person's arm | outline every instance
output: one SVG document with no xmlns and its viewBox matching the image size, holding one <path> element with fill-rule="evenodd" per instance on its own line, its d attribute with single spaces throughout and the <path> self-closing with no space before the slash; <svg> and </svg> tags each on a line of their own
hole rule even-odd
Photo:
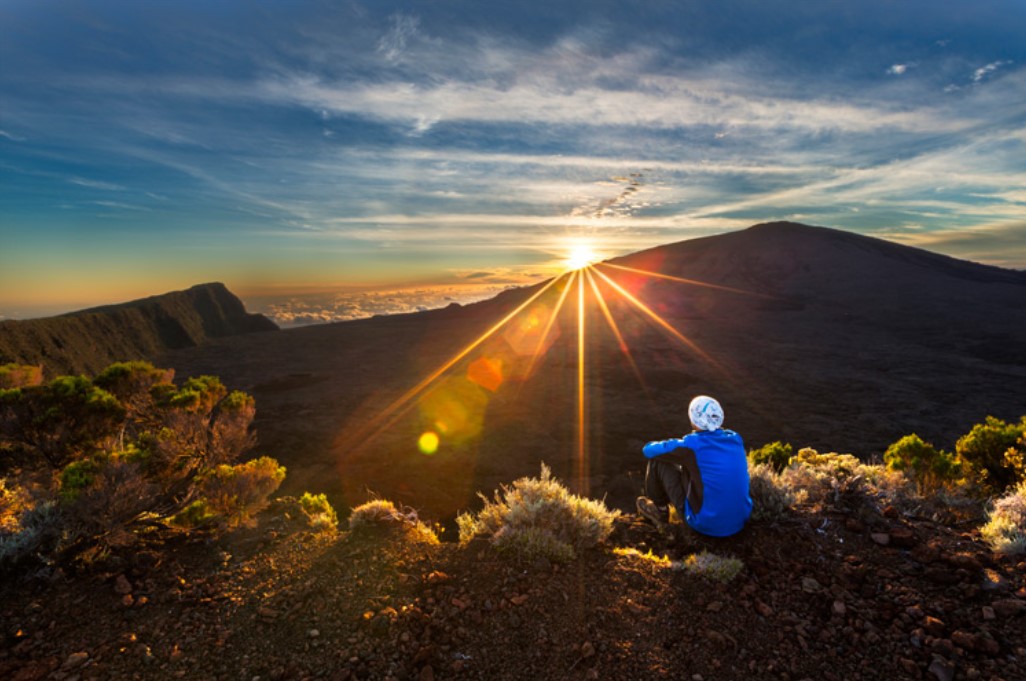
<svg viewBox="0 0 1026 681">
<path fill-rule="evenodd" d="M 646 458 L 652 458 L 669 453 L 681 446 L 681 440 L 676 438 L 650 442 L 643 447 L 643 453 Z"/>
</svg>

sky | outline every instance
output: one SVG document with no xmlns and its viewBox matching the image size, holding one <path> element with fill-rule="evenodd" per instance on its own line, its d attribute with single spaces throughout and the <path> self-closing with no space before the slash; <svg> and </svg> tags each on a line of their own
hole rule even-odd
<svg viewBox="0 0 1026 681">
<path fill-rule="evenodd" d="M 4 0 L 0 2 L 0 318 L 25 318 L 150 295 L 207 281 L 223 281 L 251 306 L 291 325 L 473 300 L 557 273 L 568 249 L 586 244 L 599 258 L 783 219 L 850 230 L 1002 267 L 1026 268 L 1026 3 L 1021 0 L 848 0 L 507 1 L 147 0 Z"/>
</svg>

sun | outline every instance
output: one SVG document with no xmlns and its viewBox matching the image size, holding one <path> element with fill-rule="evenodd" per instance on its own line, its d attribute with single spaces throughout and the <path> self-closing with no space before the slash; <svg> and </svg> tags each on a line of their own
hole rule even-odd
<svg viewBox="0 0 1026 681">
<path fill-rule="evenodd" d="M 597 258 L 596 254 L 590 246 L 583 244 L 579 244 L 572 247 L 565 261 L 566 265 L 569 270 L 578 270 L 586 267 L 592 264 Z"/>
</svg>

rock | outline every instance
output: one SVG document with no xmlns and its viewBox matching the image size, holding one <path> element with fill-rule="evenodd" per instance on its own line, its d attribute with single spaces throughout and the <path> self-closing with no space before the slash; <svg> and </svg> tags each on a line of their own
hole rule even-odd
<svg viewBox="0 0 1026 681">
<path fill-rule="evenodd" d="M 984 620 L 993 620 L 996 618 L 996 614 L 993 608 L 989 606 L 982 606 L 981 610 L 982 616 Z"/>
<path fill-rule="evenodd" d="M 961 630 L 956 630 L 951 635 L 951 640 L 953 644 L 966 650 L 972 650 L 976 648 L 976 636 L 972 633 Z"/>
<path fill-rule="evenodd" d="M 774 613 L 773 609 L 768 605 L 762 602 L 757 600 L 755 606 L 760 615 L 767 618 L 771 617 Z"/>
<path fill-rule="evenodd" d="M 121 602 L 124 607 L 131 607 L 134 603 L 134 597 L 129 593 L 127 593 L 122 596 Z"/>
<path fill-rule="evenodd" d="M 83 665 L 89 658 L 89 654 L 86 652 L 77 652 L 69 655 L 61 666 L 61 669 L 65 671 L 75 669 Z"/>
<path fill-rule="evenodd" d="M 915 535 L 909 528 L 895 528 L 890 533 L 890 544 L 902 548 L 911 548 L 915 546 L 917 542 Z"/>
<path fill-rule="evenodd" d="M 419 677 L 419 681 L 434 681 L 434 674 L 432 666 L 429 664 L 423 667 L 420 672 Z"/>
<path fill-rule="evenodd" d="M 1026 601 L 1015 599 L 1005 599 L 994 601 L 991 606 L 997 615 L 1003 617 L 1012 617 L 1026 613 Z"/>
<path fill-rule="evenodd" d="M 846 607 L 843 601 L 839 600 L 834 600 L 832 607 L 832 611 L 835 615 L 842 616 L 846 615 Z"/>
<path fill-rule="evenodd" d="M 133 589 L 132 583 L 122 574 L 116 578 L 114 588 L 116 594 L 123 595 L 130 594 Z"/>
<path fill-rule="evenodd" d="M 891 538 L 888 533 L 871 533 L 870 536 L 871 540 L 877 544 L 883 546 L 887 546 L 890 542 Z"/>
<path fill-rule="evenodd" d="M 257 615 L 262 618 L 268 620 L 274 620 L 278 618 L 280 613 L 277 610 L 267 607 L 262 606 L 257 608 Z"/>
<path fill-rule="evenodd" d="M 928 673 L 932 674 L 938 681 L 953 681 L 955 670 L 954 664 L 935 656 L 928 669 Z"/>
<path fill-rule="evenodd" d="M 983 579 L 980 586 L 985 591 L 1006 591 L 1009 587 L 1009 580 L 995 570 L 986 567 L 983 572 Z"/>
<path fill-rule="evenodd" d="M 919 678 L 921 672 L 916 662 L 910 659 L 904 658 L 899 658 L 899 664 L 906 674 L 911 678 Z"/>
<path fill-rule="evenodd" d="M 816 593 L 820 591 L 822 587 L 817 580 L 811 577 L 802 577 L 802 590 L 807 593 Z"/>
<path fill-rule="evenodd" d="M 945 625 L 943 621 L 931 616 L 926 616 L 923 621 L 922 626 L 928 633 L 934 636 L 939 636 L 943 634 L 945 629 Z"/>
<path fill-rule="evenodd" d="M 510 601 L 513 605 L 520 606 L 527 602 L 529 596 L 525 595 L 518 595 L 511 598 L 510 597 Z"/>
<path fill-rule="evenodd" d="M 712 612 L 717 612 L 721 611 L 724 606 L 723 602 L 717 601 L 713 601 L 706 606 L 706 610 Z"/>
<path fill-rule="evenodd" d="M 314 628 L 307 630 L 307 634 L 308 638 L 314 639 L 319 637 L 320 633 L 318 629 Z"/>
<path fill-rule="evenodd" d="M 589 642 L 585 642 L 581 647 L 580 653 L 582 658 L 586 659 L 591 657 L 595 655 L 595 649 L 593 645 Z"/>
</svg>

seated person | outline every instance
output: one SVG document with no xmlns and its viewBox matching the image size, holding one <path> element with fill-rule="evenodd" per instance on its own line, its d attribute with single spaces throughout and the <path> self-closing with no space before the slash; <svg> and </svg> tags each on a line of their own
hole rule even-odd
<svg viewBox="0 0 1026 681">
<path fill-rule="evenodd" d="M 688 409 L 693 432 L 683 437 L 651 442 L 644 446 L 643 453 L 648 460 L 645 484 L 645 496 L 637 498 L 638 512 L 661 529 L 669 520 L 668 504 L 672 503 L 678 514 L 693 529 L 705 535 L 723 537 L 735 534 L 743 528 L 752 511 L 746 453 L 741 437 L 735 432 L 722 428 L 724 414 L 721 405 L 711 397 L 700 395 L 692 400 Z"/>
</svg>

